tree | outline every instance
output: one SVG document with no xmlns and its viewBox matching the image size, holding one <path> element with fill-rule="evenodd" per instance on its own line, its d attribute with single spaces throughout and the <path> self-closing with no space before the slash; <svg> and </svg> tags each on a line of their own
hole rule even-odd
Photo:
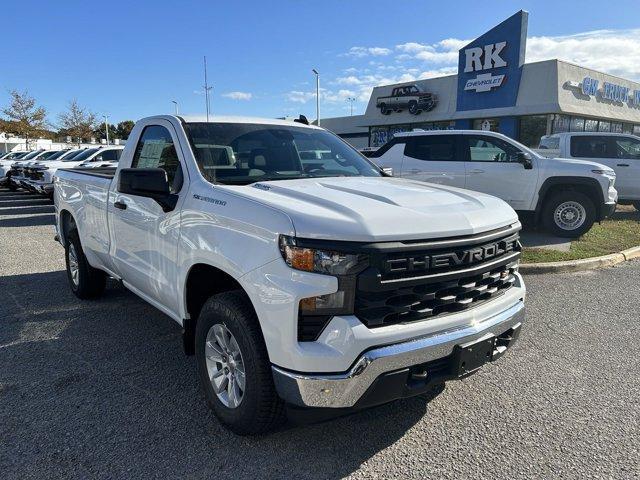
<svg viewBox="0 0 640 480">
<path fill-rule="evenodd" d="M 3 112 L 9 119 L 14 133 L 25 138 L 25 145 L 28 150 L 29 139 L 34 138 L 39 131 L 46 129 L 47 125 L 45 107 L 37 106 L 34 98 L 29 95 L 27 91 L 20 92 L 16 90 L 10 91 L 11 99 L 11 103 Z"/>
<path fill-rule="evenodd" d="M 106 134 L 105 127 L 104 123 L 97 123 L 94 132 L 94 136 L 98 139 L 106 139 Z M 116 125 L 112 124 L 108 124 L 109 140 L 112 144 L 114 139 L 119 138 Z"/>
<path fill-rule="evenodd" d="M 134 121 L 128 120 L 120 122 L 119 122 L 117 126 L 117 137 L 121 139 L 126 140 L 130 134 L 130 133 L 134 126 Z"/>
<path fill-rule="evenodd" d="M 75 98 L 69 102 L 68 111 L 60 114 L 58 118 L 60 125 L 60 131 L 72 137 L 72 142 L 75 137 L 79 145 L 84 140 L 90 139 L 94 134 L 96 126 L 96 115 L 92 112 L 80 106 Z"/>
</svg>

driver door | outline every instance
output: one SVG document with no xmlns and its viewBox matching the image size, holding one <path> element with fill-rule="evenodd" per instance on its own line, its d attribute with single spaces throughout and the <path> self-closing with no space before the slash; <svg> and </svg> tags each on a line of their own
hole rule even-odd
<svg viewBox="0 0 640 480">
<path fill-rule="evenodd" d="M 538 178 L 538 168 L 534 162 L 532 169 L 525 169 L 524 165 L 518 161 L 517 155 L 519 151 L 517 147 L 499 138 L 481 134 L 460 136 L 466 159 L 465 165 L 466 175 L 466 188 L 496 196 L 506 201 L 514 210 L 525 210 L 530 209 L 537 188 Z"/>
<path fill-rule="evenodd" d="M 111 240 L 111 256 L 124 282 L 168 310 L 176 312 L 178 293 L 176 281 L 178 244 L 181 207 L 187 190 L 187 183 L 183 182 L 184 162 L 173 127 L 169 122 L 157 121 L 156 124 L 146 126 L 139 138 L 130 168 L 160 168 L 165 170 L 171 187 L 171 192 L 180 195 L 175 209 L 169 212 L 164 212 L 161 206 L 153 199 L 129 194 L 123 194 L 115 190 L 111 192 L 108 206 Z"/>
</svg>

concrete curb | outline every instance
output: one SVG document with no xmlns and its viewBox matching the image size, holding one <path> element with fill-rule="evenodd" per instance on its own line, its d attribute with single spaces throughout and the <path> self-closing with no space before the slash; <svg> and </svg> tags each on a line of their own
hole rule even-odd
<svg viewBox="0 0 640 480">
<path fill-rule="evenodd" d="M 614 254 L 577 260 L 557 262 L 522 264 L 518 267 L 520 272 L 528 274 L 555 273 L 563 273 L 589 270 L 611 266 L 636 258 L 640 258 L 640 245 Z"/>
</svg>

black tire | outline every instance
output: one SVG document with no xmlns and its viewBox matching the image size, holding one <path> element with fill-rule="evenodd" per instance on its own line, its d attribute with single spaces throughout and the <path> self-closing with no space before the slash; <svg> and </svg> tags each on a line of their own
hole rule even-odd
<svg viewBox="0 0 640 480">
<path fill-rule="evenodd" d="M 230 430 L 239 435 L 254 435 L 266 433 L 274 430 L 283 423 L 285 416 L 284 404 L 277 394 L 274 385 L 270 362 L 258 320 L 251 304 L 245 293 L 240 291 L 231 291 L 212 296 L 205 304 L 197 320 L 195 336 L 196 356 L 199 378 L 208 404 L 220 422 Z M 240 350 L 245 372 L 245 386 L 240 403 L 234 408 L 225 405 L 215 392 L 209 377 L 206 360 L 205 347 L 210 329 L 217 324 L 223 325 L 234 337 Z"/>
<path fill-rule="evenodd" d="M 16 191 L 17 189 L 17 187 L 9 181 L 8 186 L 9 190 L 12 191 Z"/>
<path fill-rule="evenodd" d="M 67 276 L 71 290 L 78 298 L 83 299 L 95 298 L 101 295 L 105 289 L 107 276 L 106 273 L 91 266 L 88 262 L 82 248 L 77 230 L 71 230 L 67 235 L 67 240 L 65 248 L 65 255 Z M 77 266 L 77 278 L 74 280 L 70 258 L 75 254 Z"/>
<path fill-rule="evenodd" d="M 638 211 L 640 211 L 640 201 L 634 201 L 633 204 L 634 208 Z"/>
<path fill-rule="evenodd" d="M 571 238 L 575 238 L 584 234 L 590 230 L 596 218 L 596 209 L 591 199 L 582 193 L 574 191 L 567 191 L 553 194 L 545 202 L 542 213 L 544 226 L 551 233 L 557 236 Z M 576 226 L 571 229 L 571 220 L 577 216 L 583 218 L 582 222 L 576 222 Z M 563 216 L 562 213 L 556 211 L 564 204 L 568 205 Z M 561 225 L 563 217 L 566 221 L 564 227 Z M 559 213 L 558 218 L 556 218 L 556 213 Z"/>
<path fill-rule="evenodd" d="M 409 113 L 414 115 L 418 115 L 421 111 L 418 107 L 418 105 L 416 101 L 410 101 L 408 107 Z"/>
<path fill-rule="evenodd" d="M 392 112 L 391 111 L 385 103 L 381 103 L 380 106 L 380 110 L 383 115 L 388 115 Z"/>
</svg>

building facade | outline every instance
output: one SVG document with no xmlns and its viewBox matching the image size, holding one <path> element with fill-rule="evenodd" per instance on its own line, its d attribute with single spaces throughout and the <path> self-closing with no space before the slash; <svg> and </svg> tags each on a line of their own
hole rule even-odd
<svg viewBox="0 0 640 480">
<path fill-rule="evenodd" d="M 322 119 L 322 126 L 335 132 L 357 148 L 378 147 L 390 140 L 395 133 L 417 129 L 482 129 L 501 132 L 531 147 L 537 147 L 541 136 L 557 132 L 580 131 L 598 131 L 640 134 L 640 83 L 635 82 L 555 59 L 528 64 L 524 63 L 528 14 L 522 10 L 461 49 L 459 53 L 458 74 L 374 88 L 364 115 Z"/>
</svg>

